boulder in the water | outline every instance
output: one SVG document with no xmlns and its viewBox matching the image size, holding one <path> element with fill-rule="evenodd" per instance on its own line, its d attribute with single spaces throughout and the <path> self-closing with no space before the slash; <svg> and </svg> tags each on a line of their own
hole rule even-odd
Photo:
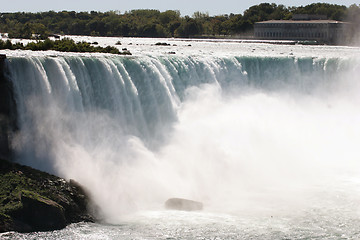
<svg viewBox="0 0 360 240">
<path fill-rule="evenodd" d="M 198 211 L 203 209 L 203 204 L 200 202 L 186 199 L 178 198 L 169 198 L 165 203 L 165 207 L 168 209 L 176 210 L 189 211 Z"/>
</svg>

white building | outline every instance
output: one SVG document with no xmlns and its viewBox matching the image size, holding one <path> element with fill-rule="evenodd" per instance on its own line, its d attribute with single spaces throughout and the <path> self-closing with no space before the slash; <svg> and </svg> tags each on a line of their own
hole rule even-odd
<svg viewBox="0 0 360 240">
<path fill-rule="evenodd" d="M 335 44 L 343 43 L 348 39 L 351 24 L 347 22 L 343 22 L 331 20 L 303 20 L 307 15 L 298 15 L 292 20 L 272 20 L 260 22 L 255 23 L 254 28 L 254 34 L 255 38 L 259 39 L 268 40 L 287 40 L 310 41 L 317 41 L 318 43 Z"/>
</svg>

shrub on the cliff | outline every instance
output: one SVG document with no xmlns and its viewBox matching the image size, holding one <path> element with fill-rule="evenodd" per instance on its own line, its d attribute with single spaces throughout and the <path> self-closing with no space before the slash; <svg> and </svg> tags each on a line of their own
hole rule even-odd
<svg viewBox="0 0 360 240">
<path fill-rule="evenodd" d="M 13 50 L 18 49 L 27 50 L 40 51 L 53 50 L 63 52 L 95 52 L 106 53 L 126 55 L 132 55 L 129 51 L 120 52 L 116 47 L 109 46 L 105 47 L 96 46 L 98 47 L 93 46 L 89 43 L 85 42 L 76 42 L 69 38 L 63 38 L 65 39 L 57 40 L 53 41 L 49 39 L 43 40 L 45 41 L 30 42 L 24 46 L 22 43 L 18 43 L 14 44 L 9 40 L 6 41 L 0 40 L 0 49 L 8 49 Z"/>
</svg>

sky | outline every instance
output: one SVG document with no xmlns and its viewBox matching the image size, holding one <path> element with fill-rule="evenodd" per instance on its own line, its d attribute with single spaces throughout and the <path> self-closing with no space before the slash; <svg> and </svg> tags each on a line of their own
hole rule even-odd
<svg viewBox="0 0 360 240">
<path fill-rule="evenodd" d="M 54 1 L 48 0 L 0 0 L 0 12 L 41 12 L 50 10 L 57 11 L 67 10 L 70 11 L 99 11 L 103 12 L 111 10 L 121 11 L 119 13 L 135 9 L 156 9 L 161 11 L 170 10 L 179 10 L 182 16 L 188 15 L 190 16 L 197 11 L 207 13 L 211 16 L 232 13 L 237 14 L 242 13 L 251 6 L 267 1 L 261 0 L 252 1 L 250 0 L 171 0 L 58 0 Z M 286 0 L 278 1 L 274 0 L 269 2 L 271 3 L 282 4 L 286 6 L 296 6 L 307 5 L 316 2 L 323 2 L 348 6 L 355 3 L 359 5 L 359 0 L 336 0 L 318 1 L 296 0 Z"/>
</svg>

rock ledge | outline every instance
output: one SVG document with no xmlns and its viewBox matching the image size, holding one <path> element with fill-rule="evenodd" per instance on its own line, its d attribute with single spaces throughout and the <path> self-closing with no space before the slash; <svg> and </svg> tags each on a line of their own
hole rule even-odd
<svg viewBox="0 0 360 240">
<path fill-rule="evenodd" d="M 56 230 L 64 228 L 69 224 L 84 221 L 93 222 L 94 218 L 89 211 L 90 200 L 85 189 L 78 183 L 73 180 L 69 183 L 62 179 L 53 175 L 25 166 L 3 160 L 0 160 L 0 232 L 14 231 L 21 232 L 46 231 Z"/>
</svg>

